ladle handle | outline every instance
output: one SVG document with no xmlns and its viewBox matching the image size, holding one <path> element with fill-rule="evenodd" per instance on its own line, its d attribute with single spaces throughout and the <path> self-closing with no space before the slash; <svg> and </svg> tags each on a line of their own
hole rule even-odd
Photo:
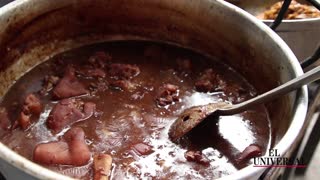
<svg viewBox="0 0 320 180">
<path fill-rule="evenodd" d="M 299 88 L 304 85 L 312 82 L 320 78 L 320 66 L 317 67 L 296 78 L 289 81 L 282 85 L 256 97 L 238 104 L 233 105 L 232 108 L 223 109 L 219 109 L 217 113 L 221 115 L 229 115 L 236 114 L 242 112 L 246 110 L 252 106 L 258 104 L 263 104 L 270 101 L 275 99 L 288 93 Z"/>
</svg>

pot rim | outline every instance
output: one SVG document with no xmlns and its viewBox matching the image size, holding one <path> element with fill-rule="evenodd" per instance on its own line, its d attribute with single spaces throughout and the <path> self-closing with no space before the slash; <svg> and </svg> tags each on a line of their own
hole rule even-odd
<svg viewBox="0 0 320 180">
<path fill-rule="evenodd" d="M 308 93 L 306 84 L 300 90 L 297 94 L 295 105 L 292 116 L 293 118 L 289 127 L 287 131 L 282 138 L 276 145 L 273 149 L 277 149 L 280 155 L 284 156 L 287 151 L 292 147 L 293 143 L 296 138 L 302 138 L 298 136 L 302 130 L 305 120 L 307 112 L 308 106 Z M 226 2 L 222 0 L 216 0 L 227 6 L 232 10 L 239 12 L 239 15 L 243 16 L 250 20 L 250 21 L 255 22 L 256 27 L 257 26 L 267 33 L 279 46 L 284 52 L 288 58 L 288 60 L 292 67 L 294 72 L 295 76 L 300 76 L 304 73 L 296 57 L 292 51 L 282 38 L 281 38 L 262 21 L 257 19 L 257 18 L 248 12 L 230 3 Z M 266 170 L 266 167 L 254 167 L 252 164 L 240 170 L 236 173 L 228 176 L 223 177 L 220 179 L 239 179 L 239 177 L 249 177 L 253 172 L 257 172 Z M 315 19 L 320 20 L 320 18 L 312 18 Z"/>
<path fill-rule="evenodd" d="M 297 94 L 293 115 L 292 116 L 293 118 L 289 127 L 283 138 L 279 141 L 275 147 L 281 155 L 284 155 L 292 145 L 299 134 L 302 130 L 304 124 L 307 111 L 308 103 L 308 97 L 307 86 L 303 86 Z M 273 31 L 266 25 L 255 17 L 244 10 L 223 0 L 202 0 L 207 3 L 211 3 L 215 1 L 223 5 L 226 10 L 237 12 L 241 16 L 247 19 L 253 23 L 268 35 L 283 51 L 287 58 L 295 76 L 299 76 L 303 74 L 303 71 L 297 59 L 291 50 L 285 42 Z M 0 158 L 19 169 L 37 178 L 42 179 L 73 179 L 69 177 L 53 171 L 43 167 L 35 163 L 16 153 L 10 149 L 0 142 Z M 254 173 L 260 174 L 267 168 L 254 168 L 252 164 L 232 174 L 221 178 L 222 179 L 233 179 L 246 178 L 252 177 Z M 33 0 L 16 0 L 0 8 L 0 16 L 9 13 L 14 10 L 17 6 L 30 3 Z"/>
</svg>

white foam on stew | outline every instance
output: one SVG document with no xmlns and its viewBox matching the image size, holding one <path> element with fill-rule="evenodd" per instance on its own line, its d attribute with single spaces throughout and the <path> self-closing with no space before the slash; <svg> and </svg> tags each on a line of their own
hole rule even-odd
<svg viewBox="0 0 320 180">
<path fill-rule="evenodd" d="M 238 150 L 241 152 L 247 147 L 255 142 L 255 136 L 254 134 L 250 128 L 250 122 L 244 118 L 241 114 L 236 114 L 238 115 L 228 116 L 220 116 L 218 121 L 220 134 L 221 134 L 223 138 L 227 140 L 230 143 Z M 242 138 L 237 138 L 240 137 Z"/>
<path fill-rule="evenodd" d="M 31 127 L 30 132 L 32 135 L 33 136 L 40 141 L 43 142 L 57 141 L 58 140 L 58 136 L 54 136 L 51 132 L 47 127 L 45 122 L 46 122 L 49 115 L 52 109 L 52 106 L 47 104 L 46 106 L 45 104 L 44 110 L 40 115 L 39 120 Z"/>
<path fill-rule="evenodd" d="M 135 161 L 129 164 L 129 169 L 136 171 L 136 174 L 126 173 L 126 178 L 138 178 L 147 179 L 151 176 L 156 177 L 160 175 L 163 176 L 170 176 L 170 174 L 177 178 L 186 178 L 186 172 L 188 172 L 188 178 L 195 179 L 202 179 L 208 177 L 213 177 L 213 173 L 215 177 L 219 177 L 223 174 L 228 174 L 238 171 L 232 164 L 230 164 L 228 159 L 224 156 L 217 150 L 211 147 L 203 150 L 202 152 L 207 158 L 211 160 L 209 167 L 203 167 L 203 169 L 194 169 L 193 162 L 188 162 L 184 156 L 184 152 L 187 151 L 169 140 L 167 131 L 168 133 L 171 124 L 175 120 L 175 116 L 171 118 L 164 118 L 160 121 L 166 122 L 165 130 L 161 131 L 160 135 L 151 135 L 147 140 L 153 147 L 154 152 L 148 155 L 144 156 L 136 156 Z"/>
<path fill-rule="evenodd" d="M 223 94 L 222 92 L 206 93 L 194 92 L 189 96 L 185 96 L 183 100 L 182 99 L 184 105 L 184 109 L 194 106 L 195 106 L 205 105 L 210 103 L 219 102 L 223 100 L 217 96 Z"/>
<path fill-rule="evenodd" d="M 60 173 L 65 175 L 77 178 L 80 178 L 84 176 L 90 171 L 92 167 L 91 168 L 91 164 L 86 164 L 88 165 L 77 167 L 71 167 L 60 171 Z"/>
</svg>

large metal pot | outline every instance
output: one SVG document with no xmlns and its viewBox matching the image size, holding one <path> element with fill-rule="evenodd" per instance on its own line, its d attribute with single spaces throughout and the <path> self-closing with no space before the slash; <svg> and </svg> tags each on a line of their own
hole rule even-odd
<svg viewBox="0 0 320 180">
<path fill-rule="evenodd" d="M 4 95 L 11 85 L 29 69 L 58 53 L 87 44 L 106 41 L 123 40 L 149 40 L 165 42 L 190 48 L 205 54 L 232 67 L 248 79 L 261 93 L 302 74 L 302 70 L 297 59 L 282 39 L 261 22 L 246 12 L 221 0 L 181 0 L 177 1 L 167 0 L 78 0 L 67 1 L 63 0 L 18 0 L 0 9 L 0 97 Z M 304 87 L 298 91 L 271 103 L 267 104 L 272 122 L 272 147 L 276 148 L 282 156 L 288 155 L 288 150 L 293 147 L 300 137 L 303 130 L 304 121 L 307 109 L 307 88 Z M 1 159 L 0 166 L 1 172 L 9 179 L 66 179 L 68 178 L 49 170 L 22 157 L 0 143 L 0 155 Z M 258 168 L 249 166 L 225 178 L 256 179 L 264 172 L 266 168 Z"/>
</svg>

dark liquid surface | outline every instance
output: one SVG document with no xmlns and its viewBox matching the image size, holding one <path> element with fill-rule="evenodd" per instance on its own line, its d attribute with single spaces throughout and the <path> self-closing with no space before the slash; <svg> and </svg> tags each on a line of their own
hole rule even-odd
<svg viewBox="0 0 320 180">
<path fill-rule="evenodd" d="M 61 54 L 31 70 L 16 82 L 3 99 L 0 105 L 8 110 L 10 119 L 13 123 L 18 117 L 24 97 L 29 93 L 37 93 L 41 89 L 45 75 L 53 75 L 62 77 L 67 66 L 72 64 L 76 69 L 88 64 L 88 59 L 94 52 L 101 51 L 107 52 L 112 58 L 111 63 L 136 64 L 140 69 L 140 74 L 130 80 L 136 84 L 135 89 L 130 91 L 112 88 L 76 98 L 85 101 L 95 102 L 97 109 L 96 115 L 84 121 L 75 123 L 71 127 L 82 127 L 85 133 L 86 141 L 92 154 L 99 153 L 106 153 L 112 155 L 113 163 L 111 178 L 117 179 L 136 178 L 175 179 L 179 178 L 196 179 L 209 179 L 216 178 L 236 172 L 241 166 L 235 162 L 245 148 L 252 144 L 260 145 L 264 154 L 270 143 L 270 123 L 265 106 L 259 106 L 239 114 L 231 116 L 224 116 L 206 123 L 175 144 L 168 139 L 168 131 L 172 123 L 183 110 L 194 105 L 200 105 L 220 101 L 236 103 L 252 97 L 256 93 L 253 87 L 238 74 L 230 68 L 191 51 L 166 45 L 132 42 L 103 44 L 85 47 Z M 31 160 L 33 159 L 33 150 L 37 144 L 58 140 L 71 126 L 66 127 L 61 133 L 54 134 L 48 129 L 45 123 L 50 112 L 57 101 L 52 100 L 52 94 L 39 97 L 44 107 L 39 119 L 26 130 L 18 128 L 9 131 L 1 130 L 1 141 L 13 150 Z M 202 72 L 211 67 L 225 82 L 230 87 L 239 86 L 246 91 L 242 95 L 223 90 L 207 93 L 197 92 L 194 85 Z M 65 165 L 44 165 L 48 168 L 72 177 L 89 179 L 93 177 L 92 160 L 87 165 L 76 167 Z M 158 106 L 155 101 L 159 87 L 166 83 L 170 83 L 179 87 L 178 101 L 164 107 Z M 210 166 L 206 166 L 185 160 L 184 153 L 188 150 L 200 150 L 210 161 Z M 152 146 L 153 153 L 146 155 L 139 155 L 132 150 L 132 146 L 139 143 L 143 143 Z M 79 75 L 78 79 L 88 87 L 92 83 L 111 81 L 109 76 L 103 79 L 89 79 Z M 191 63 L 191 71 L 187 72 L 181 69 L 177 63 L 177 59 L 188 59 Z"/>
</svg>

